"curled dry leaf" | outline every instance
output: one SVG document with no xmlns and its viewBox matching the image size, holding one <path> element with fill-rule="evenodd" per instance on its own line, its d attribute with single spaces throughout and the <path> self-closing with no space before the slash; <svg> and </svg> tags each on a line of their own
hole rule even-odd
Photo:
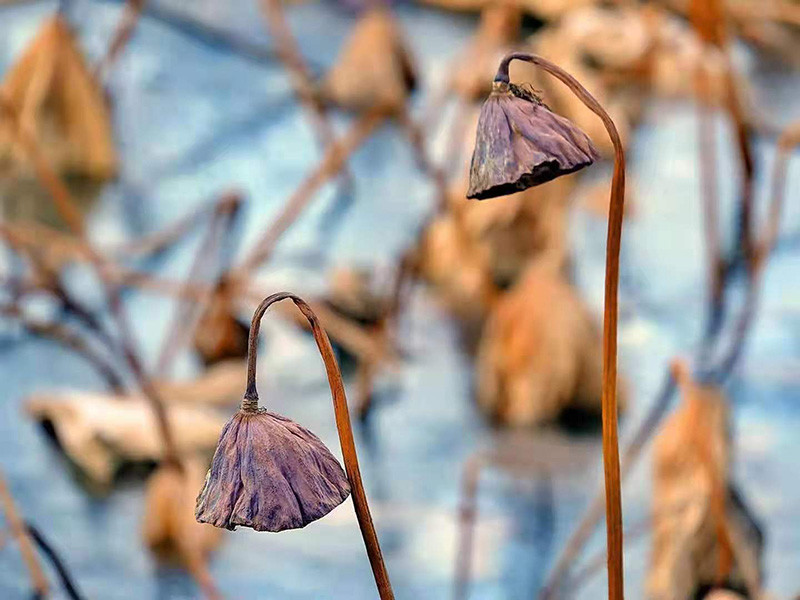
<svg viewBox="0 0 800 600">
<path fill-rule="evenodd" d="M 466 191 L 463 187 L 456 200 L 457 204 L 454 210 L 462 210 L 464 226 L 470 237 L 487 257 L 493 280 L 501 287 L 508 287 L 517 281 L 533 258 L 546 258 L 559 269 L 565 268 L 568 256 L 567 225 L 570 192 L 576 183 L 573 177 L 562 177 L 545 184 L 508 196 L 497 202 L 469 202 L 464 200 Z"/>
<path fill-rule="evenodd" d="M 223 430 L 205 483 L 197 499 L 195 514 L 197 521 L 232 530 L 241 525 L 257 530 L 275 532 L 302 527 L 326 515 L 350 495 L 350 486 L 343 468 L 319 438 L 305 428 L 285 417 L 262 410 L 248 410 L 240 409 L 228 422 Z"/>
<path fill-rule="evenodd" d="M 2 92 L 20 116 L 21 126 L 34 133 L 50 164 L 61 173 L 103 180 L 115 176 L 117 162 L 109 114 L 102 90 L 91 74 L 80 49 L 68 25 L 61 15 L 57 15 L 45 22 L 31 44 L 8 73 L 2 85 Z M 9 123 L 0 123 L 0 164 L 8 161 L 19 163 L 22 156 L 15 151 L 7 128 Z"/>
<path fill-rule="evenodd" d="M 69 27 L 60 15 L 46 21 L 32 43 L 8 73 L 0 88 L 4 104 L 10 111 L 0 117 L 0 207 L 6 220 L 38 220 L 59 228 L 63 223 L 50 194 L 40 182 L 27 151 L 18 145 L 20 130 L 41 149 L 45 160 L 61 175 L 78 210 L 85 211 L 95 201 L 105 182 L 115 174 L 117 161 L 108 111 L 101 89 L 93 79 Z"/>
<path fill-rule="evenodd" d="M 421 275 L 432 285 L 440 299 L 461 318 L 469 322 L 481 323 L 489 309 L 493 285 L 489 262 L 485 249 L 479 248 L 465 231 L 459 215 L 452 211 L 448 211 L 431 220 L 423 235 L 416 253 Z"/>
<path fill-rule="evenodd" d="M 407 98 L 416 86 L 417 77 L 412 56 L 399 28 L 388 9 L 377 7 L 369 10 L 359 19 L 338 58 L 337 62 L 325 78 L 322 92 L 326 99 L 341 107 L 358 112 L 363 112 L 375 108 L 397 111 L 404 110 Z"/>
<path fill-rule="evenodd" d="M 79 467 L 92 484 L 101 488 L 110 486 L 119 467 L 127 463 L 160 461 L 164 452 L 152 408 L 145 398 L 138 396 L 116 396 L 93 393 L 67 392 L 34 395 L 25 400 L 26 412 L 36 420 L 51 427 L 58 443 L 73 463 Z M 167 415 L 179 452 L 211 452 L 224 422 L 219 416 L 201 408 L 182 405 L 167 407 Z"/>
<path fill-rule="evenodd" d="M 759 527 L 729 481 L 732 458 L 728 402 L 721 389 L 710 385 L 701 385 L 692 380 L 685 366 L 676 363 L 675 369 L 683 400 L 681 406 L 664 424 L 655 441 L 653 507 L 653 534 L 651 560 L 647 581 L 648 597 L 654 600 L 690 600 L 706 586 L 722 585 L 739 590 L 758 591 L 761 578 L 760 558 L 763 548 L 763 539 Z"/>
<path fill-rule="evenodd" d="M 249 327 L 238 320 L 235 315 L 233 299 L 226 287 L 222 286 L 216 291 L 208 304 L 207 308 L 201 316 L 195 328 L 193 342 L 196 350 L 204 364 L 208 366 L 230 359 L 243 359 L 247 354 L 247 347 Z"/>
<path fill-rule="evenodd" d="M 488 319 L 478 351 L 477 364 L 477 394 L 479 407 L 498 423 L 514 426 L 536 425 L 556 419 L 567 409 L 601 414 L 602 368 L 600 332 L 587 308 L 551 261 L 536 260 L 518 284 L 499 299 Z M 624 408 L 624 395 L 620 394 L 619 406 Z"/>
<path fill-rule="evenodd" d="M 176 560 L 188 566 L 201 562 L 219 545 L 223 533 L 220 529 L 203 525 L 197 522 L 194 517 L 196 490 L 202 486 L 207 468 L 207 462 L 197 457 L 182 460 L 182 468 L 169 464 L 161 466 L 148 478 L 145 502 L 145 512 L 142 532 L 145 543 L 158 555 L 169 560 Z"/>
</svg>

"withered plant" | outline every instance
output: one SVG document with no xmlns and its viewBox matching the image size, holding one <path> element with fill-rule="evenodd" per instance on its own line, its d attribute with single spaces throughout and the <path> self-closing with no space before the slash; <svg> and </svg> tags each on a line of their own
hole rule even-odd
<svg viewBox="0 0 800 600">
<path fill-rule="evenodd" d="M 792 151 L 800 142 L 800 127 L 795 123 L 786 128 L 778 139 L 776 156 L 770 184 L 770 203 L 765 224 L 759 236 L 752 235 L 752 251 L 744 303 L 737 318 L 726 324 L 733 333 L 732 338 L 723 343 L 724 324 L 713 321 L 719 313 L 719 296 L 714 293 L 709 294 L 706 325 L 701 342 L 701 352 L 698 358 L 704 381 L 721 384 L 728 379 L 742 354 L 756 314 L 762 278 L 770 255 L 777 241 L 784 199 L 787 163 Z M 540 595 L 541 600 L 552 598 L 564 584 L 578 556 L 602 517 L 604 496 L 602 489 L 593 498 L 564 547 Z M 630 473 L 659 424 L 667 413 L 676 385 L 672 372 L 668 368 L 661 386 L 647 413 L 632 434 L 625 448 L 621 470 L 623 479 Z M 705 184 L 702 188 L 705 206 L 715 206 L 715 199 Z M 716 252 L 710 254 L 709 274 L 718 265 Z M 730 286 L 731 277 L 722 279 L 723 292 Z M 745 252 L 739 251 L 734 265 L 741 264 Z M 748 202 L 746 192 L 739 194 L 739 203 Z M 714 275 L 709 275 L 709 289 L 714 290 Z M 740 137 L 739 146 L 741 156 L 745 156 L 744 146 Z M 739 266 L 733 266 L 730 273 L 740 272 Z M 708 219 L 705 224 L 716 227 L 716 223 Z M 739 227 L 736 232 L 740 235 L 747 229 Z M 739 215 L 745 211 L 740 207 Z"/>
<path fill-rule="evenodd" d="M 722 390 L 716 384 L 703 384 L 695 381 L 683 361 L 675 361 L 672 368 L 682 396 L 682 403 L 664 424 L 655 440 L 653 478 L 653 536 L 651 558 L 647 581 L 647 596 L 655 600 L 693 597 L 705 587 L 727 587 L 747 592 L 749 598 L 761 598 L 761 556 L 763 549 L 763 534 L 731 480 L 733 444 L 730 428 L 730 407 Z"/>
<path fill-rule="evenodd" d="M 224 428 L 211 467 L 197 501 L 196 516 L 198 520 L 229 529 L 244 525 L 260 531 L 279 531 L 301 527 L 324 516 L 352 494 L 354 507 L 381 600 L 390 600 L 394 598 L 362 482 L 343 381 L 329 338 L 311 307 L 302 298 L 287 292 L 279 292 L 264 299 L 254 313 L 249 335 L 247 385 L 240 408 Z M 289 298 L 308 321 L 324 364 L 331 392 L 337 429 L 345 466 L 344 472 L 336 459 L 314 434 L 287 418 L 260 408 L 256 382 L 258 335 L 262 318 L 271 305 Z"/>
<path fill-rule="evenodd" d="M 617 375 L 616 371 L 617 323 L 617 300 L 619 273 L 619 259 L 625 190 L 625 162 L 623 146 L 614 123 L 603 108 L 576 79 L 556 65 L 538 56 L 522 53 L 511 53 L 501 61 L 491 95 L 482 108 L 471 170 L 468 197 L 487 198 L 503 195 L 542 183 L 592 164 L 597 154 L 586 136 L 566 120 L 553 114 L 529 91 L 510 82 L 508 70 L 511 61 L 520 60 L 536 65 L 563 82 L 591 110 L 602 120 L 614 147 L 615 155 L 608 224 L 602 356 L 603 360 L 602 413 L 603 447 L 606 500 L 609 599 L 617 600 L 623 599 L 622 517 L 617 426 Z"/>
</svg>

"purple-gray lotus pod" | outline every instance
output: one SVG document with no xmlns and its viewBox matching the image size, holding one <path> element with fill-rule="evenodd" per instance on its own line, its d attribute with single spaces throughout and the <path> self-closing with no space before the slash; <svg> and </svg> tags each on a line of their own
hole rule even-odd
<svg viewBox="0 0 800 600">
<path fill-rule="evenodd" d="M 327 514 L 346 499 L 350 493 L 350 484 L 340 464 L 318 437 L 292 420 L 264 410 L 247 410 L 241 409 L 231 418 L 223 429 L 204 486 L 197 499 L 195 514 L 197 521 L 232 530 L 237 526 L 249 527 L 259 531 L 275 532 L 303 527 Z"/>
<path fill-rule="evenodd" d="M 557 177 L 574 172 L 591 164 L 599 157 L 590 139 L 570 121 L 550 111 L 537 96 L 526 89 L 504 81 L 495 81 L 492 92 L 483 105 L 478 122 L 476 141 L 471 164 L 468 198 L 485 199 L 514 193 L 549 181 Z"/>
</svg>

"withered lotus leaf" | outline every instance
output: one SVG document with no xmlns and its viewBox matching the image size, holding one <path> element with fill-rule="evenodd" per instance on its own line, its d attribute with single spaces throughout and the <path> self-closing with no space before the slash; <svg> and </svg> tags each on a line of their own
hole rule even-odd
<svg viewBox="0 0 800 600">
<path fill-rule="evenodd" d="M 242 525 L 261 531 L 276 532 L 303 527 L 327 514 L 346 499 L 350 492 L 349 482 L 340 464 L 318 437 L 290 419 L 259 408 L 259 411 L 240 410 L 230 419 L 223 430 L 202 490 L 196 502 L 195 516 L 198 521 L 231 530 Z"/>
<path fill-rule="evenodd" d="M 549 181 L 557 177 L 574 172 L 592 164 L 599 156 L 589 137 L 568 120 L 552 112 L 531 92 L 513 84 L 495 81 L 492 92 L 483 105 L 478 123 L 475 147 L 471 162 L 468 198 L 485 199 L 517 192 Z"/>
</svg>

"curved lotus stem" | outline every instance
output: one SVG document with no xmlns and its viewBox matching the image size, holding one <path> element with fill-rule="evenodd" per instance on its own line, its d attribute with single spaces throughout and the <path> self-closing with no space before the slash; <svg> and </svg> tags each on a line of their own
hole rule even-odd
<svg viewBox="0 0 800 600">
<path fill-rule="evenodd" d="M 272 304 L 285 299 L 291 299 L 308 321 L 324 363 L 331 391 L 337 429 L 340 441 L 344 465 L 351 488 L 355 511 L 381 600 L 394 600 L 393 593 L 363 486 L 342 377 L 328 336 L 311 307 L 301 298 L 289 292 L 279 292 L 264 299 L 254 312 L 249 335 L 247 385 L 241 407 L 244 411 L 258 410 L 258 395 L 256 385 L 256 377 L 258 338 L 262 317 Z"/>
<path fill-rule="evenodd" d="M 624 596 L 623 571 L 623 539 L 619 455 L 617 425 L 617 394 L 616 390 L 617 360 L 617 328 L 619 264 L 624 202 L 625 176 L 625 157 L 620 137 L 612 119 L 601 105 L 575 78 L 552 62 L 535 55 L 515 52 L 507 55 L 502 59 L 495 78 L 496 82 L 509 82 L 509 65 L 512 60 L 519 60 L 531 63 L 541 68 L 561 81 L 593 112 L 599 116 L 605 126 L 614 148 L 614 167 L 611 187 L 607 237 L 603 337 L 603 370 L 602 419 L 604 470 L 606 499 L 609 599 L 622 600 Z"/>
<path fill-rule="evenodd" d="M 32 587 L 35 593 L 35 597 L 42 598 L 48 597 L 50 590 L 49 584 L 36 552 L 27 527 L 23 519 L 19 513 L 6 483 L 4 476 L 0 472 L 0 503 L 10 530 L 17 542 L 23 559 L 29 572 Z"/>
</svg>

